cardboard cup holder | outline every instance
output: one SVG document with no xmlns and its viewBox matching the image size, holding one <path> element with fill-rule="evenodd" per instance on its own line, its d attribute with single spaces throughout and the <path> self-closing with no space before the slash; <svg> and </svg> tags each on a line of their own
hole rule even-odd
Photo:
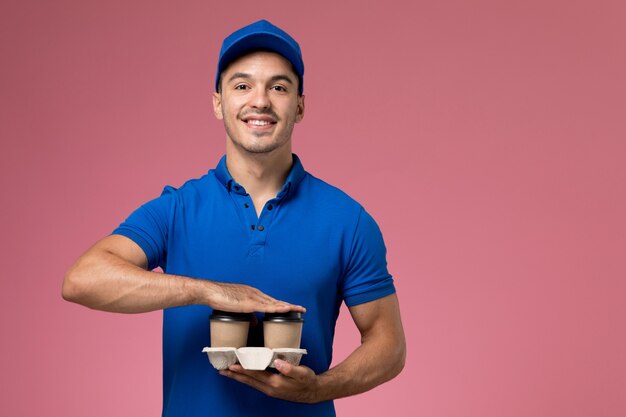
<svg viewBox="0 0 626 417">
<path fill-rule="evenodd" d="M 268 366 L 273 367 L 274 360 L 280 359 L 294 365 L 299 365 L 302 355 L 307 354 L 306 349 L 283 348 L 247 347 L 236 348 L 232 347 L 205 347 L 202 352 L 206 352 L 209 360 L 215 369 L 220 370 L 228 368 L 231 365 L 238 363 L 245 369 L 250 370 L 265 370 Z"/>
</svg>

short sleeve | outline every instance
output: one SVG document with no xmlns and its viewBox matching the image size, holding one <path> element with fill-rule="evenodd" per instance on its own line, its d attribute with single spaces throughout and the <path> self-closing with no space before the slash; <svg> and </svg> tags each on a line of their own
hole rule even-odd
<svg viewBox="0 0 626 417">
<path fill-rule="evenodd" d="M 150 270 L 159 266 L 163 267 L 166 261 L 167 247 L 171 215 L 172 215 L 175 196 L 174 194 L 175 188 L 167 186 L 159 197 L 146 203 L 137 209 L 121 224 L 111 233 L 124 236 L 132 240 L 140 246 L 144 252 L 148 260 L 148 269 Z"/>
<path fill-rule="evenodd" d="M 387 270 L 386 251 L 383 238 L 379 228 L 375 221 L 365 210 L 361 208 L 351 248 L 347 266 L 343 279 L 343 292 L 346 305 L 349 307 L 378 299 L 396 292 L 392 277 Z"/>
</svg>

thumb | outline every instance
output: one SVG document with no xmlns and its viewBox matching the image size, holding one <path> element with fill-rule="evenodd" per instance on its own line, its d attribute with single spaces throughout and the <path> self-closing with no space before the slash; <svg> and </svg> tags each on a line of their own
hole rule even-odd
<svg viewBox="0 0 626 417">
<path fill-rule="evenodd" d="M 274 366 L 280 373 L 281 374 L 285 376 L 289 376 L 293 377 L 292 375 L 294 367 L 293 365 L 292 365 L 288 362 L 280 359 L 276 359 L 274 362 Z"/>
<path fill-rule="evenodd" d="M 281 375 L 303 382 L 309 381 L 316 374 L 311 369 L 305 366 L 301 365 L 294 365 L 284 360 L 276 359 L 274 362 L 274 367 L 278 370 Z"/>
</svg>

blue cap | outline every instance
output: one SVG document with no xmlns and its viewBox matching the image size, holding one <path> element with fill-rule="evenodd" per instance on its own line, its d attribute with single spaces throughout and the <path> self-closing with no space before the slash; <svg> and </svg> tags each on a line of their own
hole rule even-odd
<svg viewBox="0 0 626 417">
<path fill-rule="evenodd" d="M 300 48 L 298 44 L 291 36 L 281 29 L 265 20 L 261 20 L 236 31 L 224 39 L 221 49 L 218 64 L 215 87 L 217 92 L 219 88 L 220 74 L 227 68 L 229 64 L 244 54 L 257 50 L 263 50 L 275 52 L 281 55 L 285 58 L 292 64 L 293 68 L 299 79 L 299 93 L 302 94 L 303 90 L 303 83 L 304 65 Z"/>
</svg>

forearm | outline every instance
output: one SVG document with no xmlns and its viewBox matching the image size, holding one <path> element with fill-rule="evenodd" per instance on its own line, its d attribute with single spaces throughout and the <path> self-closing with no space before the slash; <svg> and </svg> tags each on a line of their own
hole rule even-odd
<svg viewBox="0 0 626 417">
<path fill-rule="evenodd" d="M 196 279 L 148 271 L 138 266 L 132 264 L 112 253 L 104 250 L 93 253 L 87 253 L 69 270 L 65 278 L 63 289 L 63 296 L 66 300 L 75 302 L 91 308 L 106 311 L 125 313 L 141 313 L 166 308 L 187 305 L 201 302 L 201 287 L 211 284 Z"/>
<path fill-rule="evenodd" d="M 306 311 L 303 307 L 278 300 L 248 285 L 226 283 L 205 279 L 199 279 L 147 271 L 148 260 L 140 247 L 128 238 L 121 236 L 111 235 L 98 242 L 78 259 L 65 276 L 62 293 L 64 299 L 95 309 L 114 312 L 129 313 L 138 313 L 193 304 L 207 305 L 217 309 L 236 312 L 265 312 Z"/>
<path fill-rule="evenodd" d="M 369 390 L 393 378 L 400 373 L 404 365 L 405 357 L 405 345 L 403 336 L 399 338 L 390 338 L 378 337 L 363 340 L 361 345 L 349 356 L 336 366 L 324 373 L 318 375 L 317 389 L 315 391 L 315 402 L 331 400 L 343 397 L 359 394 Z"/>
</svg>

